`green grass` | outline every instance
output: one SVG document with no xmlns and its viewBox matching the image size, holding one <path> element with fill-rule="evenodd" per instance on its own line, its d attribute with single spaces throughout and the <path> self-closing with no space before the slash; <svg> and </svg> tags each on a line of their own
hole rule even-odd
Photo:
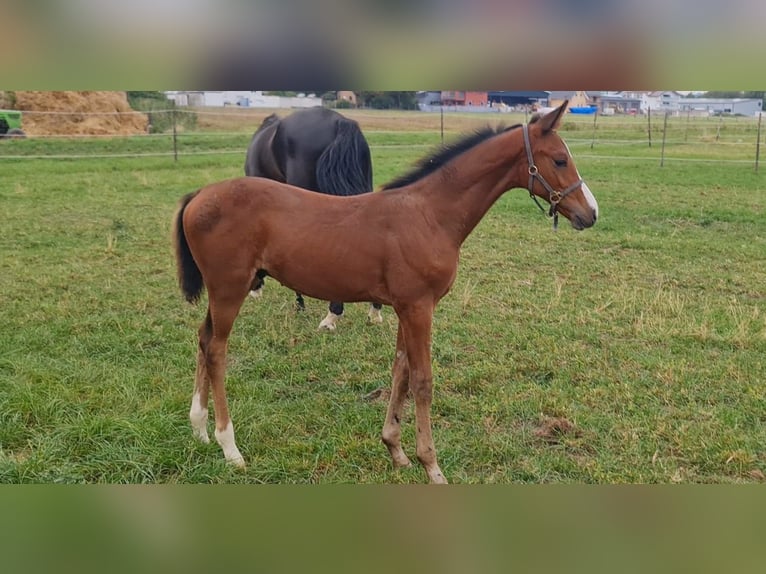
<svg viewBox="0 0 766 574">
<path fill-rule="evenodd" d="M 435 382 L 434 431 L 442 469 L 454 483 L 565 482 L 755 482 L 766 474 L 766 266 L 766 176 L 743 164 L 675 162 L 661 169 L 658 162 L 630 158 L 660 152 L 628 145 L 612 146 L 623 159 L 600 158 L 586 140 L 571 143 L 581 172 L 600 202 L 601 219 L 593 229 L 577 234 L 566 224 L 555 234 L 522 189 L 503 196 L 465 243 L 457 281 L 435 315 L 433 354 Z M 336 334 L 315 331 L 327 305 L 311 299 L 304 315 L 293 312 L 291 292 L 268 280 L 263 300 L 246 302 L 231 337 L 227 385 L 238 443 L 249 465 L 243 473 L 227 467 L 218 446 L 194 442 L 187 417 L 194 376 L 195 333 L 205 307 L 186 305 L 177 287 L 170 237 L 171 219 L 180 196 L 206 183 L 241 174 L 247 135 L 231 136 L 221 149 L 238 146 L 242 154 L 132 158 L 3 160 L 0 184 L 0 309 L 0 482 L 421 483 L 426 478 L 419 466 L 394 472 L 379 436 L 387 403 L 367 396 L 388 383 L 396 329 L 394 312 L 385 307 L 383 326 L 367 326 L 365 305 L 350 305 Z M 371 133 L 377 185 L 405 170 L 438 133 Z M 151 138 L 14 141 L 15 150 L 27 145 L 33 154 L 87 154 L 108 147 L 155 145 Z M 413 411 L 409 403 L 404 428 L 404 450 L 414 456 Z M 190 135 L 197 151 L 215 148 L 215 137 Z M 710 141 L 696 156 L 715 159 L 721 147 Z M 745 160 L 750 152 L 729 145 L 724 157 Z"/>
</svg>

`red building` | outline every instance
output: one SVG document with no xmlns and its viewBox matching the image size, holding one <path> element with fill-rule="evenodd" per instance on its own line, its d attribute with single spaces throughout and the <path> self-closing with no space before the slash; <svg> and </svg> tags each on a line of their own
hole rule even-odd
<svg viewBox="0 0 766 574">
<path fill-rule="evenodd" d="M 473 106 L 486 106 L 488 102 L 488 95 L 486 91 L 441 91 L 441 103 L 444 105 L 455 105 L 460 106 L 464 105 Z"/>
</svg>

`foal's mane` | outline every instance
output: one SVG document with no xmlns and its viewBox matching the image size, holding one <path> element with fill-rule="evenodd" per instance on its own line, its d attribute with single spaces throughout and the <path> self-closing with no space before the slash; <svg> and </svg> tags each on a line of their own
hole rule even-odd
<svg viewBox="0 0 766 574">
<path fill-rule="evenodd" d="M 442 145 L 433 152 L 425 157 L 418 160 L 411 171 L 398 177 L 381 187 L 383 191 L 407 186 L 433 173 L 458 156 L 479 144 L 501 133 L 520 127 L 521 123 L 510 127 L 500 126 L 495 127 L 489 126 L 484 127 L 463 136 L 455 142 Z"/>
</svg>

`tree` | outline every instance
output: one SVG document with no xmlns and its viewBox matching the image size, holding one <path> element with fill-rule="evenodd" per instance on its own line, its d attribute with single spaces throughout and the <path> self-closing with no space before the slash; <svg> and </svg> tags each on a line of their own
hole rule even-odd
<svg viewBox="0 0 766 574">
<path fill-rule="evenodd" d="M 417 109 L 417 103 L 414 91 L 361 91 L 357 93 L 358 102 L 362 106 L 377 109 Z"/>
</svg>

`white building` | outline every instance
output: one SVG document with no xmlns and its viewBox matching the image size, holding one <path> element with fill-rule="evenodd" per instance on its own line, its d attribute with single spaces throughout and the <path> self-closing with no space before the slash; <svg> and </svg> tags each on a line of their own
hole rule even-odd
<svg viewBox="0 0 766 574">
<path fill-rule="evenodd" d="M 175 102 L 177 106 L 202 107 L 218 107 L 231 106 L 269 108 L 301 108 L 321 106 L 323 101 L 314 94 L 299 94 L 295 97 L 288 97 L 264 95 L 262 91 L 167 91 L 165 93 L 169 99 Z"/>
</svg>

